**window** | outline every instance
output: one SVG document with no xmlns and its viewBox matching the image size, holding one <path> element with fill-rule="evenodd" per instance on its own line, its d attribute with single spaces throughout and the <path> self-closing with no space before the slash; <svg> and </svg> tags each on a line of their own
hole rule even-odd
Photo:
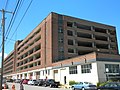
<svg viewBox="0 0 120 90">
<path fill-rule="evenodd" d="M 105 73 L 119 73 L 119 64 L 105 64 L 105 70 L 108 69 L 108 72 Z"/>
<path fill-rule="evenodd" d="M 90 64 L 84 64 L 86 65 L 81 65 L 81 72 L 84 73 L 91 73 L 92 65 Z"/>
<path fill-rule="evenodd" d="M 102 28 L 94 27 L 95 32 L 104 33 L 108 32 L 105 30 L 107 29 Z"/>
<path fill-rule="evenodd" d="M 74 53 L 74 49 L 68 49 L 69 54 L 70 53 Z"/>
<path fill-rule="evenodd" d="M 62 47 L 60 47 L 59 50 L 59 52 L 64 52 L 64 48 Z"/>
<path fill-rule="evenodd" d="M 38 33 L 42 30 L 41 29 L 40 27 L 35 33 L 37 34 Z"/>
<path fill-rule="evenodd" d="M 77 23 L 76 22 L 75 26 L 80 29 L 89 30 L 91 30 L 91 26 L 84 25 Z"/>
<path fill-rule="evenodd" d="M 72 36 L 73 36 L 73 32 L 69 30 L 67 30 L 67 35 Z"/>
<path fill-rule="evenodd" d="M 58 15 L 58 24 L 60 27 L 63 23 L 63 19 L 62 15 Z"/>
<path fill-rule="evenodd" d="M 38 61 L 38 65 L 42 64 L 40 63 L 42 62 Z"/>
<path fill-rule="evenodd" d="M 83 42 L 79 41 L 77 42 L 78 46 L 91 47 L 92 47 L 92 43 L 90 42 Z"/>
<path fill-rule="evenodd" d="M 33 66 L 33 64 L 31 64 L 30 63 L 29 68 L 32 68 Z"/>
<path fill-rule="evenodd" d="M 114 37 L 110 37 L 111 42 L 115 42 L 116 40 L 116 38 Z"/>
<path fill-rule="evenodd" d="M 63 20 L 63 16 L 62 15 L 58 15 L 58 20 Z"/>
<path fill-rule="evenodd" d="M 37 66 L 37 62 L 35 62 L 34 65 Z"/>
<path fill-rule="evenodd" d="M 47 72 L 49 71 L 45 70 L 45 74 L 49 73 Z"/>
<path fill-rule="evenodd" d="M 58 31 L 59 33 L 63 33 L 63 28 L 62 27 L 58 27 Z"/>
<path fill-rule="evenodd" d="M 115 35 L 116 34 L 115 30 L 109 30 L 109 32 L 111 35 Z"/>
<path fill-rule="evenodd" d="M 44 70 L 42 71 L 43 73 L 43 77 L 44 75 Z"/>
<path fill-rule="evenodd" d="M 64 55 L 59 55 L 58 59 L 60 60 L 64 60 Z"/>
<path fill-rule="evenodd" d="M 115 45 L 111 45 L 109 46 L 113 49 L 111 50 L 116 50 L 117 48 L 117 46 Z"/>
<path fill-rule="evenodd" d="M 84 33 L 78 32 L 77 33 L 77 37 L 79 37 L 91 39 L 92 38 L 91 34 Z"/>
<path fill-rule="evenodd" d="M 48 69 L 48 75 L 50 75 L 50 69 Z"/>
<path fill-rule="evenodd" d="M 104 49 L 108 49 L 108 44 L 97 44 L 96 42 L 96 48 L 101 49 L 99 48 Z"/>
<path fill-rule="evenodd" d="M 69 68 L 69 74 L 77 74 L 78 73 L 77 70 L 77 66 L 72 66 L 70 67 Z"/>
<path fill-rule="evenodd" d="M 24 68 L 25 69 L 29 68 L 28 67 L 27 64 Z"/>
<path fill-rule="evenodd" d="M 67 22 L 67 26 L 70 27 L 74 26 L 73 25 L 73 23 L 71 22 Z"/>
<path fill-rule="evenodd" d="M 59 38 L 59 43 L 63 43 L 63 38 Z"/>
<path fill-rule="evenodd" d="M 68 39 L 68 45 L 73 45 L 73 40 Z"/>
</svg>

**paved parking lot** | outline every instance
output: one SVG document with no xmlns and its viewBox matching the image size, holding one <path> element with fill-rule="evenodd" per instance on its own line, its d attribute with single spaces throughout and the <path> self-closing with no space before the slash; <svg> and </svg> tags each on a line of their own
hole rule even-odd
<svg viewBox="0 0 120 90">
<path fill-rule="evenodd" d="M 39 86 L 26 85 L 22 84 L 24 85 L 24 90 L 70 90 L 72 89 L 59 88 L 52 88 Z M 10 90 L 11 90 L 12 85 L 14 84 L 16 88 L 16 90 L 21 90 L 19 89 L 20 85 L 19 83 L 8 83 Z"/>
</svg>

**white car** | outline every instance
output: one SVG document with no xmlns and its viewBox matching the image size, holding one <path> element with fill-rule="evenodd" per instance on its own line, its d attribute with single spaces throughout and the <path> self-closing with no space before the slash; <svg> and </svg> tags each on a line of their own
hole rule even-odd
<svg viewBox="0 0 120 90">
<path fill-rule="evenodd" d="M 34 82 L 37 80 L 29 80 L 28 83 L 28 85 L 34 85 Z"/>
<path fill-rule="evenodd" d="M 72 90 L 97 90 L 97 89 L 96 85 L 91 84 L 93 83 L 85 82 L 80 82 L 77 84 L 72 85 Z"/>
</svg>

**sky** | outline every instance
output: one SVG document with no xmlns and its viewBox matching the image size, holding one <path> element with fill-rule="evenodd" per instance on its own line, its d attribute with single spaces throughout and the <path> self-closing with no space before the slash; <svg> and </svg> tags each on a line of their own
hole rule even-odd
<svg viewBox="0 0 120 90">
<path fill-rule="evenodd" d="M 6 36 L 5 45 L 5 56 L 11 52 L 14 48 L 14 45 L 15 41 L 24 39 L 44 18 L 51 12 L 55 12 L 61 14 L 67 15 L 83 19 L 101 23 L 111 25 L 116 27 L 117 37 L 117 38 L 119 50 L 120 53 L 120 0 L 22 0 L 24 1 L 18 12 L 13 25 L 10 30 L 10 32 L 8 36 Z M 13 11 L 15 8 L 17 0 L 0 0 L 0 10 L 3 9 L 13 12 Z M 5 16 L 5 32 L 7 32 L 8 26 L 9 25 L 12 14 L 10 13 L 6 13 Z M 31 1 L 33 1 L 32 2 L 27 12 L 21 22 L 20 24 L 20 21 L 24 14 L 28 6 Z M 1 32 L 1 26 L 0 29 L 0 46 L 2 42 L 1 39 L 2 39 Z M 1 46 L 0 48 L 0 60 L 1 58 Z M 0 20 L 2 17 L 2 13 L 0 13 Z M 7 1 L 7 5 L 6 3 Z M 14 36 L 13 34 L 14 32 Z"/>
</svg>

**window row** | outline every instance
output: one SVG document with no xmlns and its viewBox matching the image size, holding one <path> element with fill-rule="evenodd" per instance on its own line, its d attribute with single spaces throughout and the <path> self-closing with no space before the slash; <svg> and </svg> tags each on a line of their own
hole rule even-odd
<svg viewBox="0 0 120 90">
<path fill-rule="evenodd" d="M 27 45 L 26 43 L 26 45 L 22 50 L 22 48 L 21 46 L 21 50 L 18 51 L 18 55 L 19 54 L 26 50 L 36 43 L 38 41 L 41 39 L 41 36 L 40 36 L 33 41 L 35 42 L 31 42 L 30 44 Z"/>
<path fill-rule="evenodd" d="M 13 61 L 12 61 L 7 64 L 5 65 L 4 63 L 4 68 L 9 67 L 7 66 L 13 65 Z"/>
<path fill-rule="evenodd" d="M 30 57 L 26 59 L 25 60 L 18 63 L 17 62 L 17 66 L 20 66 L 30 62 L 36 60 L 40 59 L 41 55 L 40 54 L 36 54 L 36 55 Z"/>
<path fill-rule="evenodd" d="M 104 72 L 109 73 L 119 73 L 120 71 L 119 64 L 105 64 L 105 69 L 106 71 Z"/>
<path fill-rule="evenodd" d="M 112 42 L 116 42 L 116 38 L 114 37 L 109 37 L 97 35 L 85 33 L 77 32 L 75 32 L 77 36 L 78 37 L 91 39 L 94 38 L 95 40 L 108 41 L 110 40 Z M 73 31 L 71 30 L 67 30 L 67 35 L 70 36 L 74 36 Z"/>
<path fill-rule="evenodd" d="M 27 52 L 25 53 L 23 54 L 25 55 L 21 55 L 18 59 L 18 60 L 21 59 L 19 60 L 23 59 L 32 54 L 35 52 L 36 52 L 41 49 L 41 45 L 37 45 L 37 46 L 34 47 L 36 48 L 33 48 Z"/>
<path fill-rule="evenodd" d="M 7 72 L 2 72 L 7 75 L 12 73 L 14 71 L 12 70 L 11 70 Z"/>
<path fill-rule="evenodd" d="M 39 61 L 35 62 L 31 64 L 27 65 L 23 67 L 18 68 L 17 71 L 18 71 L 30 68 L 41 65 L 41 63 L 42 62 Z"/>
<path fill-rule="evenodd" d="M 75 27 L 80 29 L 89 30 L 94 30 L 95 32 L 106 33 L 110 33 L 108 34 L 115 35 L 116 34 L 115 30 L 113 30 L 101 28 L 94 26 L 92 26 L 81 24 L 74 22 L 67 22 L 67 26 L 70 27 Z M 108 30 L 108 32 L 106 31 Z"/>
<path fill-rule="evenodd" d="M 19 47 L 17 50 L 19 51 L 20 49 L 21 48 L 29 41 L 36 35 L 39 33 L 40 33 L 41 29 L 40 27 L 35 33 L 32 33 L 34 34 L 30 37 L 20 46 Z M 37 37 L 35 40 L 36 42 Z M 40 38 L 41 38 L 41 37 L 40 36 Z"/>
<path fill-rule="evenodd" d="M 84 64 L 86 65 L 81 65 L 81 73 L 91 73 L 92 65 L 90 64 Z M 73 66 L 69 67 L 69 74 L 78 74 L 78 70 L 77 66 Z"/>
<path fill-rule="evenodd" d="M 80 41 L 69 39 L 68 40 L 68 45 L 74 45 L 86 47 L 95 47 L 101 49 L 107 49 L 112 48 L 110 49 L 116 50 L 117 48 L 117 46 L 116 45 L 108 44 L 100 44 L 93 42 L 86 42 Z"/>
<path fill-rule="evenodd" d="M 119 64 L 105 64 L 105 73 L 119 73 L 120 71 L 120 69 Z M 92 64 L 83 64 L 85 65 L 81 65 L 81 73 L 91 73 L 92 68 Z M 77 66 L 70 66 L 69 69 L 69 74 L 78 74 L 78 70 Z"/>
</svg>

